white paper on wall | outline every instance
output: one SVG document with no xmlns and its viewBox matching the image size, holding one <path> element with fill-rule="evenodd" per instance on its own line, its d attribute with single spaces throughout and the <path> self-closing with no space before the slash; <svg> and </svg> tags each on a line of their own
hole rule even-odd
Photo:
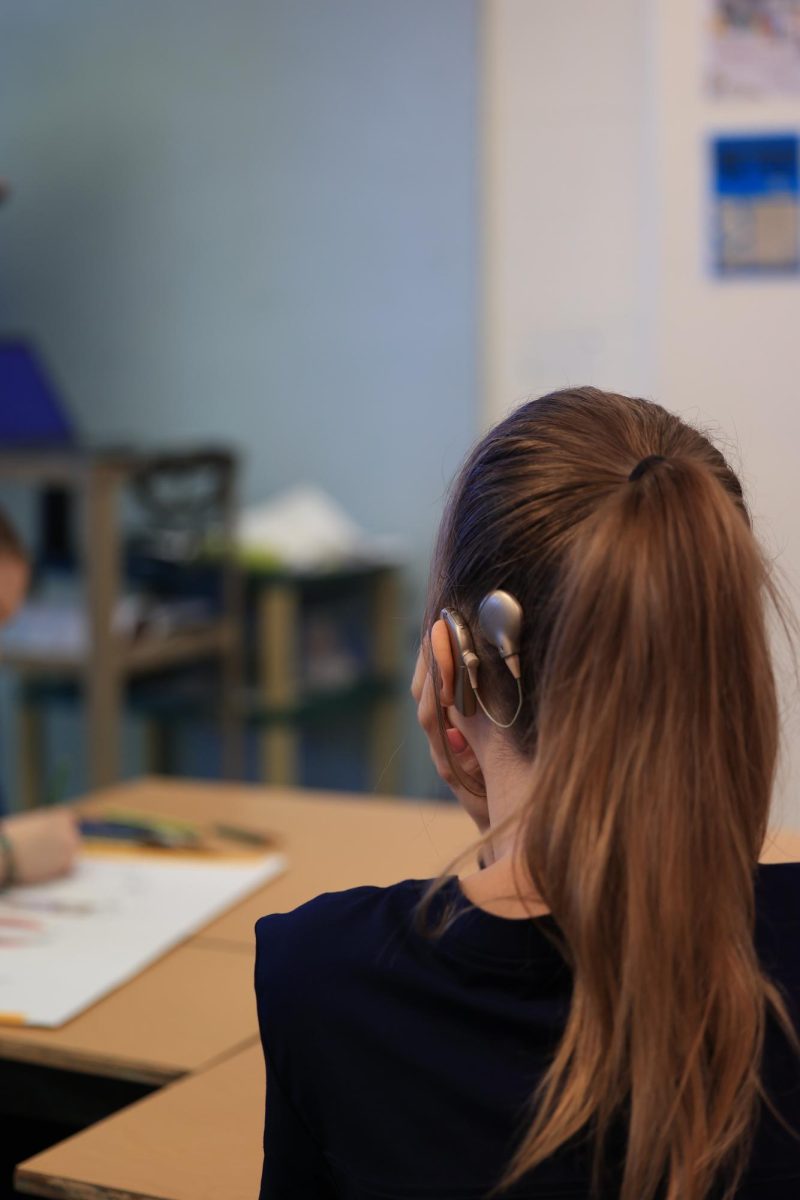
<svg viewBox="0 0 800 1200">
<path fill-rule="evenodd" d="M 712 95 L 723 97 L 763 97 L 800 94 L 800 0 L 706 0 L 708 12 L 707 59 L 707 85 Z"/>
</svg>

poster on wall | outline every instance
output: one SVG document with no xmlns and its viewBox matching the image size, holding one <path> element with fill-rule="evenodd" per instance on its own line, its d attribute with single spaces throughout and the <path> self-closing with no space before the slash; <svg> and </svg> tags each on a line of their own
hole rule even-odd
<svg viewBox="0 0 800 1200">
<path fill-rule="evenodd" d="M 800 94 L 800 0 L 706 0 L 708 5 L 707 84 L 712 95 L 723 97 L 762 97 Z"/>
<path fill-rule="evenodd" d="M 714 270 L 719 276 L 795 274 L 800 270 L 800 208 L 798 192 L 798 135 L 765 134 L 761 135 L 717 136 L 711 142 L 712 174 L 712 237 Z"/>
</svg>

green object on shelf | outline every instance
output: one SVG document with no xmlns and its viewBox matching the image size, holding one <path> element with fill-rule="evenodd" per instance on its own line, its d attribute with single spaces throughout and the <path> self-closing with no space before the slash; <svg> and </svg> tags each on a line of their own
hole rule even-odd
<svg viewBox="0 0 800 1200">
<path fill-rule="evenodd" d="M 259 572 L 279 572 L 285 569 L 285 565 L 277 554 L 266 550 L 260 550 L 240 548 L 236 551 L 236 559 L 245 570 Z"/>
<path fill-rule="evenodd" d="M 227 543 L 215 535 L 207 539 L 202 548 L 201 557 L 209 562 L 218 562 L 231 555 L 237 564 L 245 570 L 251 570 L 272 572 L 284 569 L 284 564 L 278 555 L 268 549 L 260 550 L 245 548 Z"/>
<path fill-rule="evenodd" d="M 289 582 L 299 585 L 329 582 L 343 583 L 377 576 L 385 572 L 397 570 L 399 564 L 388 561 L 331 558 L 315 567 L 298 568 L 289 566 L 275 551 L 233 545 L 233 558 L 246 575 L 254 581 L 263 580 L 267 582 Z M 209 562 L 219 562 L 230 553 L 231 548 L 218 538 L 212 538 L 205 543 L 201 557 Z"/>
</svg>

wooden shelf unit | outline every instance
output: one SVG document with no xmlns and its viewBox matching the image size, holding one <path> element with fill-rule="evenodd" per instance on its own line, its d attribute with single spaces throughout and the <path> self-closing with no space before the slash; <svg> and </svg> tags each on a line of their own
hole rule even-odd
<svg viewBox="0 0 800 1200">
<path fill-rule="evenodd" d="M 400 738 L 400 602 L 400 572 L 396 566 L 365 564 L 318 572 L 248 571 L 248 592 L 254 597 L 257 653 L 257 689 L 245 704 L 246 721 L 261 726 L 262 778 L 270 783 L 291 786 L 299 784 L 299 745 L 302 722 L 345 710 L 368 712 L 370 727 L 369 787 L 373 792 L 392 793 L 398 791 L 398 746 Z M 303 597 L 343 587 L 366 590 L 369 603 L 369 651 L 367 669 L 356 678 L 335 688 L 302 688 L 296 658 L 301 635 L 301 616 Z"/>
<path fill-rule="evenodd" d="M 94 789 L 119 780 L 122 711 L 126 681 L 136 676 L 180 665 L 216 659 L 222 667 L 220 706 L 225 774 L 232 778 L 241 774 L 241 734 L 236 702 L 241 689 L 241 656 L 242 592 L 240 572 L 233 552 L 222 554 L 222 617 L 201 626 L 161 637 L 152 635 L 126 639 L 114 633 L 112 625 L 121 585 L 120 495 L 139 473 L 162 461 L 196 460 L 204 452 L 194 449 L 185 453 L 5 451 L 0 453 L 0 483 L 10 482 L 39 486 L 69 486 L 81 502 L 82 563 L 86 581 L 85 600 L 89 623 L 88 643 L 85 653 L 7 653 L 1 663 L 27 677 L 71 678 L 79 683 L 84 693 L 89 780 Z M 40 706 L 23 703 L 20 708 L 21 796 L 24 806 L 32 806 L 43 794 Z M 232 545 L 236 500 L 236 460 L 232 454 L 209 449 L 221 474 L 219 513 L 223 539 Z"/>
</svg>

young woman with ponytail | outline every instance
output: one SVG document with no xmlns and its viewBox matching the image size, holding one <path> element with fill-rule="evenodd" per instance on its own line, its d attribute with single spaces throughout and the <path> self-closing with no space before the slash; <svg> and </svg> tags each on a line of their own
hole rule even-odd
<svg viewBox="0 0 800 1200">
<path fill-rule="evenodd" d="M 798 1200 L 800 1182 L 800 864 L 760 865 L 778 754 L 779 714 L 769 640 L 770 612 L 792 627 L 752 528 L 737 477 L 708 437 L 655 404 L 585 388 L 556 393 L 521 406 L 478 444 L 453 485 L 432 567 L 423 643 L 412 688 L 435 765 L 479 827 L 481 871 L 323 896 L 290 914 L 259 921 L 256 983 L 269 1080 L 262 1196 L 414 1200 L 591 1197 L 633 1200 Z"/>
</svg>

